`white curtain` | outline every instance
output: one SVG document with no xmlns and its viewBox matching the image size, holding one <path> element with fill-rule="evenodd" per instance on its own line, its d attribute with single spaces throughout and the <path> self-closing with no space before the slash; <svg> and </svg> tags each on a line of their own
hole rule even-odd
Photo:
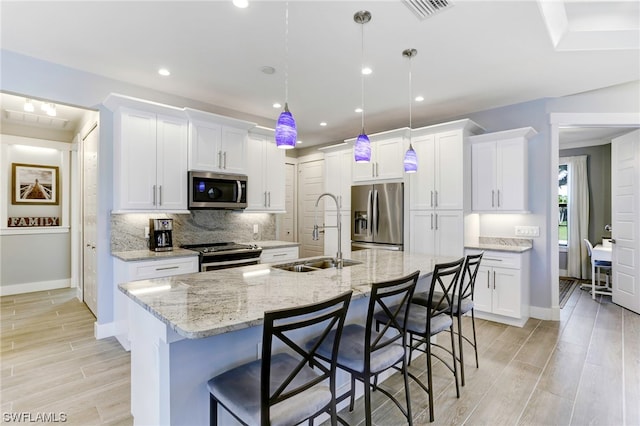
<svg viewBox="0 0 640 426">
<path fill-rule="evenodd" d="M 589 216 L 589 194 L 587 164 L 587 155 L 567 157 L 560 158 L 560 164 L 568 164 L 568 243 L 567 274 L 572 277 L 583 279 L 589 279 L 591 269 L 587 248 L 583 240 L 588 238 Z"/>
</svg>

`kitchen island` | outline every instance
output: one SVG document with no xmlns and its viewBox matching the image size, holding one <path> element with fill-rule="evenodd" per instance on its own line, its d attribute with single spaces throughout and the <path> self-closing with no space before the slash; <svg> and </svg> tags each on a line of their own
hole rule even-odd
<svg viewBox="0 0 640 426">
<path fill-rule="evenodd" d="M 119 288 L 128 298 L 131 346 L 131 410 L 136 424 L 149 425 L 200 425 L 209 423 L 209 399 L 206 384 L 209 378 L 236 366 L 256 359 L 261 350 L 262 322 L 265 311 L 304 305 L 332 297 L 348 290 L 354 290 L 346 323 L 364 322 L 371 283 L 395 279 L 420 269 L 419 290 L 426 289 L 427 278 L 433 271 L 435 264 L 452 260 L 452 258 L 378 250 L 353 251 L 351 258 L 359 263 L 339 270 L 332 268 L 303 273 L 282 270 L 268 264 L 264 264 L 120 284 Z M 231 419 L 223 409 L 220 413 L 222 424 L 234 423 Z M 345 376 L 339 379 L 338 386 L 347 386 L 348 380 Z"/>
</svg>

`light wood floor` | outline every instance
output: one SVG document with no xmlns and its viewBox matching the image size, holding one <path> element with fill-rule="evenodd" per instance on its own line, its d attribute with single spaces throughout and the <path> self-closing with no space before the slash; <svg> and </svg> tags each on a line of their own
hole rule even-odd
<svg viewBox="0 0 640 426">
<path fill-rule="evenodd" d="M 529 320 L 523 329 L 480 320 L 476 320 L 480 349 L 480 368 L 476 369 L 472 361 L 472 352 L 467 349 L 466 386 L 461 389 L 461 399 L 456 399 L 452 376 L 439 365 L 434 366 L 435 425 L 640 425 L 640 316 L 611 303 L 610 297 L 602 296 L 594 302 L 586 291 L 575 290 L 562 312 L 560 322 Z M 130 424 L 129 356 L 113 338 L 97 341 L 93 338 L 93 317 L 85 306 L 73 298 L 74 292 L 68 289 L 1 298 L 1 406 L 3 418 L 7 412 L 66 413 L 68 424 Z M 378 425 L 395 425 L 405 423 L 399 411 L 379 393 L 374 393 L 374 423 Z M 426 395 L 412 383 L 410 388 L 415 425 L 429 425 Z M 351 424 L 360 424 L 364 404 L 359 400 L 353 413 L 345 412 L 341 415 Z M 401 381 L 393 377 L 384 383 L 401 390 Z M 412 362 L 412 370 L 417 373 L 424 364 L 424 358 Z"/>
</svg>

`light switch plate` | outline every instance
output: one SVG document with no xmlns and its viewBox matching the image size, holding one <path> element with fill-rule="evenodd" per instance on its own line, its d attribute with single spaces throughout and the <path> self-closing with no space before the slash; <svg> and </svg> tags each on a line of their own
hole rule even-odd
<svg viewBox="0 0 640 426">
<path fill-rule="evenodd" d="M 515 229 L 515 236 L 530 237 L 539 237 L 540 233 L 540 229 L 539 226 L 516 226 Z"/>
</svg>

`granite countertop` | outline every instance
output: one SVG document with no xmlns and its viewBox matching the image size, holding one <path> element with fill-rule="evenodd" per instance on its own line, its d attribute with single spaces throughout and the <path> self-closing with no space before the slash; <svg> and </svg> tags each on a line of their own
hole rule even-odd
<svg viewBox="0 0 640 426">
<path fill-rule="evenodd" d="M 256 244 L 266 250 L 271 249 L 282 248 L 295 247 L 299 247 L 301 243 L 295 242 L 284 241 L 272 240 L 267 240 L 263 241 L 259 241 L 239 242 L 242 244 Z"/>
<path fill-rule="evenodd" d="M 437 257 L 382 250 L 361 250 L 352 253 L 351 259 L 363 262 L 340 270 L 327 269 L 304 273 L 299 273 L 272 268 L 270 264 L 264 264 L 119 284 L 119 289 L 139 305 L 166 324 L 180 335 L 192 339 L 211 336 L 262 324 L 265 310 L 288 308 L 316 302 L 332 297 L 349 290 L 353 290 L 353 299 L 364 297 L 370 293 L 370 283 L 396 279 L 420 269 L 422 277 L 431 274 L 435 264 L 455 260 L 450 257 Z"/>
<path fill-rule="evenodd" d="M 517 253 L 522 253 L 533 249 L 533 239 L 519 238 L 495 237 L 479 237 L 478 242 L 465 243 L 465 248 L 508 252 Z"/>
<path fill-rule="evenodd" d="M 156 252 L 149 250 L 134 250 L 128 251 L 112 252 L 112 256 L 124 261 L 158 260 L 162 259 L 183 257 L 198 256 L 198 253 L 192 250 L 188 250 L 180 248 L 174 248 L 170 251 Z"/>
</svg>

